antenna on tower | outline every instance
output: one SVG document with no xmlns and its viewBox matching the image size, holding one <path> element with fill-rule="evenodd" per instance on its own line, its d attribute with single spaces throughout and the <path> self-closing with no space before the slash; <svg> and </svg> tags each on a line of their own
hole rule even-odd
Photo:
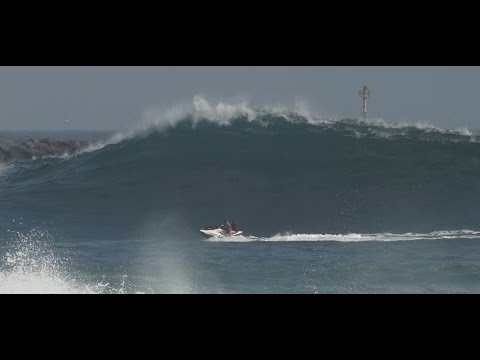
<svg viewBox="0 0 480 360">
<path fill-rule="evenodd" d="M 370 90 L 366 87 L 368 86 L 363 86 L 362 89 L 359 90 L 359 96 L 363 98 L 363 102 L 362 111 L 363 119 L 366 119 L 367 117 L 367 100 L 370 95 Z"/>
</svg>

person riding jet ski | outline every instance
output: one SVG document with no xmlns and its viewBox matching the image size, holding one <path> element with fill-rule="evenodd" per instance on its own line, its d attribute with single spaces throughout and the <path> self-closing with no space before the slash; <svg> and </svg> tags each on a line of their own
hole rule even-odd
<svg viewBox="0 0 480 360">
<path fill-rule="evenodd" d="M 236 236 L 244 233 L 242 231 L 238 231 L 238 226 L 234 219 L 231 225 L 225 217 L 223 225 L 217 226 L 208 226 L 200 230 L 205 237 L 225 237 Z"/>
<path fill-rule="evenodd" d="M 226 235 L 229 236 L 232 234 L 232 227 L 228 221 L 226 220 L 228 219 L 224 219 L 223 230 L 224 230 Z"/>
</svg>

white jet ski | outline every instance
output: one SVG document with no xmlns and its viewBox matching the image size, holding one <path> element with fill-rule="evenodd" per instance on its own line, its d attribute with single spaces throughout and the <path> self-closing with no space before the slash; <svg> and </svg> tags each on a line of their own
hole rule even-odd
<svg viewBox="0 0 480 360">
<path fill-rule="evenodd" d="M 229 234 L 226 234 L 225 230 L 220 226 L 211 226 L 201 229 L 200 231 L 204 237 L 209 238 L 213 237 L 220 238 L 235 236 L 237 236 L 243 233 L 243 231 L 239 231 L 233 232 Z"/>
</svg>

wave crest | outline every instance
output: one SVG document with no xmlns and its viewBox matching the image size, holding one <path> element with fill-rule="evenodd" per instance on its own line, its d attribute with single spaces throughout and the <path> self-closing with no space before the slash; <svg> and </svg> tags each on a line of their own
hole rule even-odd
<svg viewBox="0 0 480 360">
<path fill-rule="evenodd" d="M 165 110 L 160 108 L 151 108 L 145 111 L 141 122 L 134 128 L 128 131 L 116 133 L 105 141 L 91 145 L 86 151 L 91 151 L 100 149 L 107 145 L 118 143 L 128 139 L 147 136 L 153 132 L 162 132 L 176 127 L 181 122 L 189 121 L 193 130 L 202 121 L 208 122 L 222 126 L 231 126 L 234 120 L 243 119 L 248 123 L 255 122 L 264 127 L 271 126 L 281 119 L 292 124 L 310 124 L 318 130 L 332 130 L 342 131 L 347 135 L 352 135 L 358 138 L 362 137 L 371 136 L 382 138 L 409 137 L 417 137 L 422 140 L 459 141 L 478 142 L 478 136 L 474 135 L 471 130 L 465 128 L 452 130 L 446 130 L 427 123 L 410 124 L 406 123 L 390 123 L 381 118 L 361 119 L 342 119 L 335 117 L 323 117 L 312 112 L 304 101 L 297 100 L 293 109 L 281 105 L 267 106 L 257 109 L 250 107 L 247 101 L 231 104 L 220 102 L 213 104 L 203 97 L 196 95 L 190 104 L 181 104 L 173 106 Z M 436 140 L 435 135 L 441 135 Z"/>
</svg>

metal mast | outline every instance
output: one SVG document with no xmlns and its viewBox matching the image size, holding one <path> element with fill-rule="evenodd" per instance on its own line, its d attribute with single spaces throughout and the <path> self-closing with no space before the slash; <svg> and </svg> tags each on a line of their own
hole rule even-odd
<svg viewBox="0 0 480 360">
<path fill-rule="evenodd" d="M 362 89 L 359 90 L 359 96 L 363 98 L 363 102 L 362 111 L 363 119 L 366 119 L 367 117 L 367 100 L 370 95 L 370 90 L 366 87 L 368 86 L 363 86 Z"/>
</svg>

